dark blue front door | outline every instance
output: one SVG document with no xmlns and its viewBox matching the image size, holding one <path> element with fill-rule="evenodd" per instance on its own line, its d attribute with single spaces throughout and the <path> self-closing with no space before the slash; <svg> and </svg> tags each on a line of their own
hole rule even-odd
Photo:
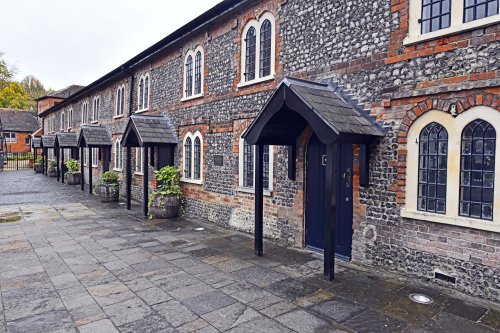
<svg viewBox="0 0 500 333">
<path fill-rule="evenodd" d="M 326 160 L 325 156 L 326 152 L 326 145 L 320 142 L 316 135 L 313 135 L 310 140 L 307 149 L 306 182 L 306 219 L 305 223 L 306 231 L 306 246 L 313 249 L 322 251 L 324 247 L 325 220 L 324 215 L 325 169 Z M 336 162 L 339 168 L 338 179 L 339 188 L 333 190 L 340 196 L 340 217 L 336 227 L 336 256 L 343 259 L 349 260 L 351 257 L 352 235 L 352 219 L 353 215 L 352 194 L 352 176 L 353 164 L 352 145 L 346 144 L 340 144 L 340 160 Z"/>
</svg>

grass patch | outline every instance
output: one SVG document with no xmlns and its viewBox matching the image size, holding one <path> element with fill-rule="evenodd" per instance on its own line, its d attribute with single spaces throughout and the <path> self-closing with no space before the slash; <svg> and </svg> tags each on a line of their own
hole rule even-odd
<svg viewBox="0 0 500 333">
<path fill-rule="evenodd" d="M 5 215 L 0 215 L 0 223 L 5 223 L 16 222 L 22 219 L 21 215 L 17 214 L 7 214 Z"/>
</svg>

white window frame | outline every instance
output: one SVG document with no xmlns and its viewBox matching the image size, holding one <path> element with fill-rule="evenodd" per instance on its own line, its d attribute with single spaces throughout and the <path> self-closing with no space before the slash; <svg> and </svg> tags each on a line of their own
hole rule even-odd
<svg viewBox="0 0 500 333">
<path fill-rule="evenodd" d="M 120 118 L 124 117 L 125 111 L 125 100 L 126 102 L 125 95 L 125 84 L 121 84 L 116 90 L 115 95 L 116 99 L 115 106 L 115 114 L 114 118 Z M 123 100 L 123 109 L 121 109 L 121 106 L 119 98 L 119 94 L 120 90 Z"/>
<path fill-rule="evenodd" d="M 240 82 L 236 87 L 243 87 L 275 79 L 276 75 L 275 71 L 276 65 L 276 29 L 275 18 L 273 14 L 269 12 L 265 12 L 259 19 L 253 19 L 248 22 L 242 32 L 241 37 L 241 58 L 240 56 L 241 69 Z M 264 77 L 260 77 L 260 33 L 261 27 L 265 20 L 269 20 L 272 28 L 271 33 L 271 70 L 270 75 Z M 256 72 L 255 79 L 249 81 L 245 81 L 246 63 L 246 36 L 248 31 L 252 26 L 256 31 L 256 58 L 255 62 L 256 66 L 255 70 Z"/>
<path fill-rule="evenodd" d="M 204 178 L 204 143 L 202 134 L 198 131 L 194 132 L 195 133 L 190 132 L 186 133 L 183 140 L 182 149 L 182 160 L 181 181 L 183 182 L 197 184 L 203 184 Z M 200 143 L 200 179 L 194 179 L 194 170 L 195 166 L 194 161 L 195 154 L 194 147 L 195 139 L 199 137 Z M 185 166 L 186 158 L 185 143 L 188 138 L 192 139 L 191 140 L 191 165 L 190 163 L 191 178 L 185 178 Z"/>
<path fill-rule="evenodd" d="M 96 147 L 92 148 L 91 147 L 92 155 L 92 166 L 93 168 L 97 168 L 99 164 L 99 148 L 94 148 Z"/>
<path fill-rule="evenodd" d="M 205 57 L 203 47 L 200 45 L 193 50 L 189 50 L 186 54 L 184 58 L 183 67 L 183 90 L 182 97 L 181 101 L 186 101 L 203 97 L 204 95 L 204 86 L 205 80 L 204 76 L 205 66 Z M 196 54 L 201 51 L 202 62 L 201 60 L 201 93 L 195 95 L 195 84 Z M 192 72 L 193 80 L 191 96 L 187 96 L 187 74 L 186 67 L 187 61 L 189 56 L 191 56 L 193 60 L 193 68 Z"/>
<path fill-rule="evenodd" d="M 139 113 L 148 111 L 150 106 L 150 103 L 151 83 L 150 73 L 146 73 L 142 75 L 141 75 L 138 82 L 137 91 L 137 109 L 134 113 Z M 146 77 L 148 80 L 147 91 L 147 95 L 145 89 L 142 92 L 143 101 L 142 105 L 140 104 L 141 98 L 141 81 L 146 81 Z M 144 101 L 147 101 L 147 106 L 146 106 Z"/>
<path fill-rule="evenodd" d="M 6 143 L 16 143 L 17 141 L 17 136 L 15 132 L 5 132 L 5 137 Z"/>
<path fill-rule="evenodd" d="M 240 192 L 255 193 L 255 169 L 256 163 L 255 146 L 253 146 L 254 155 L 253 153 L 254 161 L 254 187 L 245 187 L 244 184 L 244 139 L 240 137 L 239 144 L 239 169 L 238 167 L 239 173 L 239 182 L 237 190 Z M 274 177 L 273 169 L 274 161 L 274 146 L 269 145 L 269 180 L 268 189 L 264 189 L 264 195 L 268 196 L 272 196 Z"/>
<path fill-rule="evenodd" d="M 139 175 L 143 175 L 144 173 L 143 165 L 144 151 L 145 148 L 143 147 L 138 147 L 136 148 L 135 149 L 135 169 L 134 173 Z"/>
<path fill-rule="evenodd" d="M 73 120 L 73 116 L 74 112 L 73 108 L 70 108 L 69 113 L 68 111 L 67 124 L 67 128 L 68 130 L 72 128 Z"/>
<path fill-rule="evenodd" d="M 498 175 L 500 170 L 500 140 L 498 136 L 500 132 L 500 112 L 485 106 L 476 106 L 462 113 L 455 118 L 448 113 L 437 110 L 428 111 L 414 121 L 409 130 L 407 138 L 407 163 L 405 207 L 401 211 L 402 217 L 429 221 L 496 232 L 500 232 L 500 180 L 497 176 L 494 183 L 494 195 L 493 220 L 491 221 L 459 216 L 460 177 L 461 143 L 463 129 L 471 122 L 477 119 L 481 119 L 490 123 L 497 132 L 495 162 L 495 174 Z M 421 211 L 417 210 L 418 186 L 418 167 L 419 149 L 418 142 L 420 134 L 423 128 L 432 122 L 436 122 L 445 128 L 448 133 L 447 187 L 446 200 L 446 214 Z"/>
<path fill-rule="evenodd" d="M 122 171 L 123 169 L 123 149 L 121 143 L 121 137 L 116 140 L 113 148 L 114 152 L 114 170 L 117 171 Z"/>
<path fill-rule="evenodd" d="M 62 111 L 60 115 L 60 130 L 63 131 L 65 130 L 65 111 Z"/>
<path fill-rule="evenodd" d="M 427 33 L 421 34 L 421 24 L 419 23 L 422 13 L 422 0 L 409 0 L 410 4 L 409 13 L 408 35 L 403 42 L 404 45 L 409 45 L 436 38 L 458 33 L 488 25 L 494 24 L 500 22 L 500 10 L 499 14 L 476 20 L 464 23 L 464 0 L 451 0 L 451 10 L 450 27 Z"/>
<path fill-rule="evenodd" d="M 81 120 L 82 125 L 83 125 L 87 124 L 88 120 L 88 101 L 85 101 L 82 105 L 82 122 Z"/>
<path fill-rule="evenodd" d="M 97 97 L 94 97 L 92 105 L 92 119 L 91 123 L 98 123 L 99 119 L 100 105 L 100 96 L 95 96 Z"/>
<path fill-rule="evenodd" d="M 84 166 L 88 166 L 89 152 L 89 148 L 85 148 L 87 149 L 84 149 L 83 160 L 83 164 Z"/>
</svg>

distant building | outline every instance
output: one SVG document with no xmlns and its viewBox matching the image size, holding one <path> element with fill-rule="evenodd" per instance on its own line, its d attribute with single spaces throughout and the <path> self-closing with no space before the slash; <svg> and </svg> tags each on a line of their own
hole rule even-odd
<svg viewBox="0 0 500 333">
<path fill-rule="evenodd" d="M 2 146 L 0 149 L 8 152 L 19 153 L 29 152 L 31 149 L 31 135 L 38 130 L 39 126 L 36 112 L 21 110 L 0 108 L 0 120 L 1 124 L 0 129 L 0 135 L 3 139 L 0 141 Z"/>
</svg>

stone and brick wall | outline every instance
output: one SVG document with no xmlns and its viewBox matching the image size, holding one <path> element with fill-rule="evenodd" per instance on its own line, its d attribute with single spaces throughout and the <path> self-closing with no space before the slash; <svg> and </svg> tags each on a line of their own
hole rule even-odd
<svg viewBox="0 0 500 333">
<path fill-rule="evenodd" d="M 6 143 L 8 152 L 17 153 L 26 153 L 31 151 L 31 143 L 30 139 L 31 133 L 23 132 L 15 132 L 16 138 L 16 142 L 8 142 Z"/>
<path fill-rule="evenodd" d="M 137 110 L 138 78 L 148 71 L 151 81 L 149 114 L 167 114 L 178 130 L 179 143 L 186 133 L 199 130 L 203 135 L 203 184 L 183 183 L 187 213 L 227 227 L 249 232 L 253 232 L 253 194 L 239 189 L 239 142 L 241 134 L 253 120 L 284 76 L 291 76 L 329 83 L 339 87 L 355 102 L 376 118 L 387 131 L 387 135 L 371 146 L 370 185 L 366 187 L 359 186 L 359 168 L 355 160 L 354 190 L 353 261 L 365 264 L 381 266 L 409 275 L 433 279 L 435 271 L 455 276 L 457 289 L 494 300 L 499 298 L 500 254 L 500 237 L 497 233 L 425 221 L 401 218 L 401 210 L 405 204 L 406 169 L 406 134 L 414 119 L 431 108 L 446 111 L 453 102 L 460 113 L 475 105 L 483 105 L 499 110 L 500 77 L 499 70 L 500 28 L 498 24 L 410 45 L 402 44 L 408 32 L 408 0 L 340 1 L 265 0 L 251 1 L 212 23 L 201 31 L 195 31 L 160 54 L 138 65 L 133 72 L 132 110 Z M 274 147 L 274 165 L 273 192 L 264 198 L 265 236 L 298 247 L 304 246 L 306 147 L 312 131 L 308 128 L 297 140 L 297 181 L 288 180 L 287 153 L 285 147 Z M 274 80 L 239 88 L 241 72 L 241 33 L 247 21 L 267 11 L 276 16 L 276 76 Z M 92 112 L 92 98 L 98 94 L 101 98 L 101 118 L 98 124 L 109 126 L 115 140 L 122 134 L 128 119 L 130 84 L 129 77 L 118 79 L 98 91 L 88 92 L 89 118 Z M 184 54 L 198 45 L 204 47 L 204 97 L 182 102 Z M 116 87 L 126 84 L 125 116 L 117 119 L 114 115 Z M 78 128 L 81 118 L 82 99 L 57 111 L 56 118 L 64 110 L 74 109 L 74 129 Z M 137 200 L 142 200 L 142 177 L 134 175 L 133 194 Z M 177 166 L 182 162 L 182 144 L 174 153 Z M 213 164 L 215 155 L 223 155 L 223 167 Z M 131 165 L 136 165 L 133 151 Z M 149 167 L 150 180 L 154 170 Z"/>
</svg>

